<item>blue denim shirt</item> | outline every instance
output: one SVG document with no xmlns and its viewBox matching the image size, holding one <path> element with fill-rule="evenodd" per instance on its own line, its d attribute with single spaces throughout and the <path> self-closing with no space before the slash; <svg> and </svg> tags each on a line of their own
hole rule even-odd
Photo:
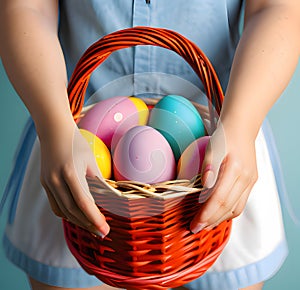
<svg viewBox="0 0 300 290">
<path fill-rule="evenodd" d="M 149 5 L 146 0 L 119 0 L 109 1 L 91 0 L 87 1 L 77 0 L 61 0 L 60 5 L 60 29 L 59 33 L 66 60 L 69 78 L 78 60 L 85 50 L 94 42 L 103 36 L 114 31 L 135 26 L 146 26 L 167 28 L 180 33 L 198 45 L 210 60 L 216 70 L 224 91 L 226 88 L 234 54 L 239 38 L 239 24 L 242 14 L 243 0 L 175 0 L 171 1 L 165 0 L 151 0 Z M 125 49 L 115 52 L 92 74 L 87 96 L 91 95 L 96 91 L 110 83 L 125 76 L 132 76 L 131 80 L 134 85 L 133 92 L 165 90 L 170 91 L 169 87 L 173 85 L 171 80 L 159 81 L 159 89 L 155 78 L 143 78 L 143 82 L 134 80 L 139 73 L 152 72 L 158 72 L 170 74 L 184 79 L 201 88 L 201 84 L 196 75 L 185 61 L 175 53 L 160 47 L 148 46 L 138 46 L 134 48 Z M 116 92 L 115 94 L 126 94 L 127 92 Z M 100 98 L 107 98 L 107 95 Z"/>
</svg>

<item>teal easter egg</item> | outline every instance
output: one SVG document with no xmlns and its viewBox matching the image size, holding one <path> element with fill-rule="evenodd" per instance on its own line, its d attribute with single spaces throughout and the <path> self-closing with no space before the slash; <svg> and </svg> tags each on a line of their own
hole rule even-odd
<svg viewBox="0 0 300 290">
<path fill-rule="evenodd" d="M 168 141 L 173 151 L 176 160 L 178 160 L 181 155 L 188 145 L 198 138 L 205 135 L 205 128 L 201 116 L 193 104 L 189 100 L 182 96 L 174 95 L 168 95 L 159 100 L 150 113 L 149 118 L 148 125 L 158 130 Z"/>
</svg>

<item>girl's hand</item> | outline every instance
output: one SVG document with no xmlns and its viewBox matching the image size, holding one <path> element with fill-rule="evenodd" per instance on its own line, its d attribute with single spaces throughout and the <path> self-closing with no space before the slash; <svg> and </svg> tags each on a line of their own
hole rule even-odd
<svg viewBox="0 0 300 290">
<path fill-rule="evenodd" d="M 233 218 L 241 214 L 246 204 L 249 194 L 257 179 L 257 172 L 255 146 L 255 138 L 251 138 L 245 133 L 237 132 L 232 128 L 228 129 L 219 124 L 218 127 L 212 136 L 208 145 L 202 169 L 203 183 L 204 187 L 210 191 L 209 198 L 204 204 L 200 211 L 196 215 L 192 221 L 190 227 L 192 232 L 196 233 L 203 229 L 210 229 L 216 226 L 223 221 L 229 219 Z"/>
<path fill-rule="evenodd" d="M 102 237 L 106 236 L 109 231 L 109 227 L 103 215 L 97 207 L 91 194 L 86 180 L 86 176 L 96 176 L 102 179 L 101 174 L 88 144 L 81 134 L 75 125 L 61 131 L 58 127 L 55 136 L 49 136 L 51 133 L 47 135 L 46 140 L 40 138 L 41 148 L 41 182 L 46 191 L 52 210 L 56 215 L 66 219 Z"/>
</svg>

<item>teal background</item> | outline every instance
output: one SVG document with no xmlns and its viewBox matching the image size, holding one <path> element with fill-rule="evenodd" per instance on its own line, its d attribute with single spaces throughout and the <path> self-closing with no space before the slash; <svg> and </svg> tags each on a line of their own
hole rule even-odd
<svg viewBox="0 0 300 290">
<path fill-rule="evenodd" d="M 290 204 L 300 219 L 300 201 L 299 186 L 300 174 L 298 166 L 300 163 L 300 137 L 299 132 L 300 116 L 299 112 L 300 104 L 299 91 L 300 69 L 300 63 L 289 85 L 282 96 L 274 106 L 269 114 L 269 119 L 275 135 L 279 153 L 281 157 L 285 180 L 288 193 L 289 203 L 283 205 L 283 213 L 290 253 L 283 266 L 277 274 L 266 283 L 264 290 L 300 290 L 298 276 L 300 273 L 299 267 L 300 255 L 300 224 L 295 222 L 291 216 L 290 211 Z M 0 139 L 0 196 L 1 196 L 10 172 L 14 153 L 28 113 L 26 109 L 11 86 L 7 78 L 1 63 L 0 64 L 0 97 L 1 103 L 0 124 L 1 128 Z M 1 246 L 0 251 L 0 288 L 3 290 L 30 290 L 25 275 L 6 259 Z M 6 212 L 0 216 L 0 231 L 1 237 L 4 230 L 6 216 Z"/>
</svg>

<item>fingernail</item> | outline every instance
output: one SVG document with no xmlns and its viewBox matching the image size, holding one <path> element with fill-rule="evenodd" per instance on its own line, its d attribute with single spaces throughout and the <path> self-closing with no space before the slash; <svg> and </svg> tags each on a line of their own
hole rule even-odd
<svg viewBox="0 0 300 290">
<path fill-rule="evenodd" d="M 97 236 L 101 237 L 102 239 L 105 238 L 106 235 L 105 235 L 101 232 L 97 230 L 94 230 L 93 233 Z"/>
<path fill-rule="evenodd" d="M 106 237 L 110 230 L 110 229 L 107 223 L 104 224 L 104 225 L 98 228 L 94 227 L 96 226 L 91 226 L 90 229 L 91 229 L 90 231 L 96 235 L 102 238 L 102 239 Z"/>
<path fill-rule="evenodd" d="M 198 224 L 191 229 L 191 231 L 195 234 L 199 232 L 204 229 L 207 225 L 206 223 L 200 223 Z"/>
<path fill-rule="evenodd" d="M 100 228 L 101 234 L 102 232 L 103 237 L 107 236 L 108 232 L 109 234 L 110 229 L 109 225 L 106 223 Z"/>
</svg>

